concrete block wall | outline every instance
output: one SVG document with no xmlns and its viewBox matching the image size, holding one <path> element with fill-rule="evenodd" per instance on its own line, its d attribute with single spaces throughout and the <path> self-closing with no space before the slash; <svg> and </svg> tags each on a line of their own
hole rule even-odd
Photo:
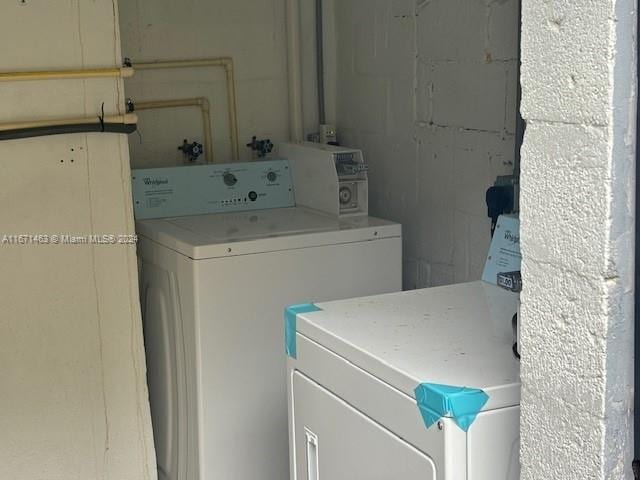
<svg viewBox="0 0 640 480">
<path fill-rule="evenodd" d="M 426 287 L 474 280 L 480 277 L 490 240 L 490 226 L 484 200 L 486 190 L 498 175 L 512 174 L 515 148 L 517 28 L 517 0 L 430 0 L 418 2 L 406 0 L 343 0 L 335 2 L 337 83 L 336 118 L 342 144 L 363 148 L 371 169 L 371 214 L 402 222 L 405 228 L 404 263 L 406 288 Z"/>
<path fill-rule="evenodd" d="M 630 479 L 633 454 L 633 341 L 635 148 L 637 87 L 635 70 L 636 54 L 636 5 L 633 0 L 569 1 L 544 2 L 525 0 L 523 7 L 523 115 L 528 125 L 522 154 L 522 237 L 524 289 L 522 297 L 522 387 L 521 450 L 522 479 Z"/>
</svg>

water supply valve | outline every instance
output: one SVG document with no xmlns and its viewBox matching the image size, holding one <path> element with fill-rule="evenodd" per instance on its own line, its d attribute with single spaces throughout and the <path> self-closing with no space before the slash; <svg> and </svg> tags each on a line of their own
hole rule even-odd
<svg viewBox="0 0 640 480">
<path fill-rule="evenodd" d="M 257 153 L 258 158 L 263 158 L 273 151 L 274 145 L 270 139 L 258 140 L 256 136 L 253 136 L 251 142 L 245 145 L 253 151 Z"/>
<path fill-rule="evenodd" d="M 182 151 L 184 156 L 191 162 L 195 162 L 204 152 L 203 145 L 197 142 L 189 143 L 187 139 L 184 139 L 183 144 L 177 148 Z"/>
</svg>

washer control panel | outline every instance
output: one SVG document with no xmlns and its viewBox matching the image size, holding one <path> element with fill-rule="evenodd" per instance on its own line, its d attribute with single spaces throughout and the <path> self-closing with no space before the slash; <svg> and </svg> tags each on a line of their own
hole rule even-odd
<svg viewBox="0 0 640 480">
<path fill-rule="evenodd" d="M 132 183 L 134 207 L 137 220 L 253 210 L 295 207 L 295 198 L 290 166 L 288 160 L 273 160 L 256 162 L 191 166 L 168 168 L 133 170 L 132 175 Z"/>
</svg>

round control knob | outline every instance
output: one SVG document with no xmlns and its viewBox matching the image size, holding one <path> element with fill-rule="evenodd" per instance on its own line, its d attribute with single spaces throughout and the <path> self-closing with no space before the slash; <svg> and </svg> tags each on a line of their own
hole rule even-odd
<svg viewBox="0 0 640 480">
<path fill-rule="evenodd" d="M 228 186 L 231 187 L 237 184 L 238 181 L 236 176 L 232 173 L 228 172 L 224 174 L 223 179 L 224 183 Z"/>
<path fill-rule="evenodd" d="M 248 196 L 251 201 L 254 202 L 257 200 L 258 196 L 258 194 L 254 191 L 253 191 L 249 193 Z"/>
<path fill-rule="evenodd" d="M 344 205 L 348 204 L 351 202 L 352 198 L 352 192 L 350 188 L 346 187 L 341 187 L 339 191 L 340 204 Z"/>
<path fill-rule="evenodd" d="M 276 172 L 271 171 L 267 173 L 267 178 L 269 182 L 273 183 L 277 181 L 278 176 L 276 173 Z"/>
</svg>

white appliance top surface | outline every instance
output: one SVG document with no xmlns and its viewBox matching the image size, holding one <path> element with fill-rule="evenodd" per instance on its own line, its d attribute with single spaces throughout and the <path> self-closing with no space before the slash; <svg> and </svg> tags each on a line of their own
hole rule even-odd
<svg viewBox="0 0 640 480">
<path fill-rule="evenodd" d="M 235 255 L 259 253 L 342 243 L 347 243 L 392 237 L 398 237 L 402 234 L 400 225 L 371 217 L 336 218 L 316 211 L 300 207 L 233 213 L 213 214 L 137 221 L 136 228 L 138 234 L 194 259 L 204 259 Z"/>
<path fill-rule="evenodd" d="M 518 295 L 483 282 L 464 284 L 364 298 L 316 304 L 322 311 L 299 315 L 297 331 L 385 382 L 413 397 L 415 387 L 422 382 L 482 389 L 491 397 L 484 410 L 519 405 L 520 393 L 519 363 L 512 351 L 515 336 L 512 325 L 512 319 L 517 310 Z"/>
</svg>

